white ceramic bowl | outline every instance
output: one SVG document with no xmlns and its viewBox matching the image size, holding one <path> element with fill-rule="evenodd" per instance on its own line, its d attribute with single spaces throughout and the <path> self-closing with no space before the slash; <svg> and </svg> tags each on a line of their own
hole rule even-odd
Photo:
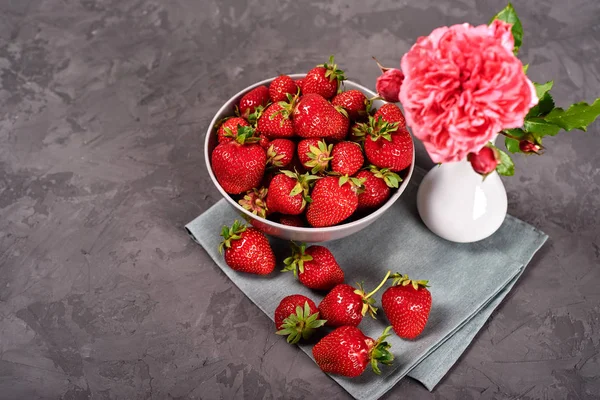
<svg viewBox="0 0 600 400">
<path fill-rule="evenodd" d="M 211 122 L 206 133 L 204 150 L 205 160 L 210 177 L 215 186 L 230 205 L 243 217 L 255 227 L 265 233 L 282 239 L 303 242 L 321 242 L 339 239 L 346 237 L 361 230 L 377 220 L 394 202 L 398 200 L 406 188 L 414 170 L 415 159 L 413 146 L 413 158 L 412 163 L 407 172 L 403 172 L 403 181 L 400 186 L 382 206 L 362 218 L 334 226 L 322 228 L 302 227 L 294 227 L 285 225 L 256 216 L 238 204 L 236 200 L 226 193 L 218 182 L 212 170 L 211 161 L 211 153 L 218 143 L 213 126 L 220 120 L 225 117 L 234 115 L 235 106 L 244 94 L 256 87 L 263 85 L 269 86 L 270 82 L 276 78 L 270 78 L 250 86 L 242 90 L 229 99 L 218 111 Z M 345 90 L 356 89 L 361 91 L 369 98 L 375 97 L 376 93 L 354 82 L 346 80 L 344 84 Z M 381 100 L 375 100 L 372 106 L 377 109 L 386 103 Z M 292 78 L 297 79 L 302 78 L 305 74 L 290 74 Z M 223 221 L 223 224 L 230 224 L 234 221 Z"/>
</svg>

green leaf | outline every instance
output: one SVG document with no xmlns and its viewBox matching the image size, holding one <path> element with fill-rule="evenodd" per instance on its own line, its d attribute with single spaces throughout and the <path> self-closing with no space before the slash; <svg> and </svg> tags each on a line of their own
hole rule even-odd
<svg viewBox="0 0 600 400">
<path fill-rule="evenodd" d="M 505 145 L 508 151 L 512 153 L 518 153 L 520 150 L 519 145 L 520 141 L 512 138 L 506 137 L 505 140 Z"/>
<path fill-rule="evenodd" d="M 499 162 L 496 168 L 498 174 L 506 176 L 514 176 L 514 164 L 510 156 L 506 153 L 500 150 L 494 146 L 494 150 L 497 151 L 499 158 Z"/>
<path fill-rule="evenodd" d="M 536 134 L 536 136 L 541 137 L 548 135 L 553 136 L 559 133 L 561 129 L 561 127 L 547 121 L 542 118 L 536 117 L 524 121 L 524 131 L 531 133 Z"/>
<path fill-rule="evenodd" d="M 549 113 L 545 118 L 546 121 L 559 126 L 567 131 L 578 129 L 583 131 L 587 130 L 588 125 L 594 122 L 600 113 L 600 98 L 598 98 L 590 105 L 584 102 L 577 103 L 570 106 L 566 111 L 561 108 L 556 108 Z"/>
<path fill-rule="evenodd" d="M 533 84 L 535 88 L 538 99 L 540 99 L 548 92 L 552 89 L 553 85 L 553 81 L 549 81 L 543 84 L 539 84 L 535 82 L 533 82 Z"/>
<path fill-rule="evenodd" d="M 524 131 L 520 128 L 515 128 L 517 129 L 507 129 L 502 132 L 504 132 L 510 136 L 518 139 L 522 138 L 526 136 L 526 132 Z"/>
<path fill-rule="evenodd" d="M 539 98 L 539 101 L 537 105 L 531 108 L 526 117 L 526 118 L 536 117 L 545 115 L 549 113 L 554 109 L 555 105 L 554 101 L 550 93 L 551 92 L 546 92 L 543 96 Z"/>
<path fill-rule="evenodd" d="M 527 64 L 523 66 L 523 72 L 526 74 L 528 72 L 529 64 Z"/>
<path fill-rule="evenodd" d="M 512 25 L 511 31 L 514 39 L 514 47 L 513 51 L 515 55 L 517 54 L 519 49 L 522 44 L 523 34 L 523 28 L 520 20 L 514 8 L 511 3 L 507 3 L 509 4 L 501 11 L 497 14 L 490 20 L 490 24 L 496 19 L 504 21 Z"/>
</svg>

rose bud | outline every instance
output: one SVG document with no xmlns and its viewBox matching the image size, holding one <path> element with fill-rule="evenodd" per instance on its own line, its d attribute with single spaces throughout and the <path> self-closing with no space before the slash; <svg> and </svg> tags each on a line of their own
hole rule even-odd
<svg viewBox="0 0 600 400">
<path fill-rule="evenodd" d="M 468 159 L 474 171 L 481 175 L 485 176 L 489 174 L 495 170 L 498 163 L 495 150 L 490 147 L 485 146 L 477 153 L 469 153 Z"/>
<path fill-rule="evenodd" d="M 404 79 L 404 75 L 402 71 L 398 69 L 384 67 L 373 57 L 377 63 L 383 74 L 377 78 L 376 85 L 376 90 L 383 99 L 389 102 L 399 102 L 399 95 L 401 86 Z"/>
<path fill-rule="evenodd" d="M 526 154 L 541 154 L 540 151 L 542 150 L 542 146 L 536 144 L 527 140 L 521 140 L 519 144 L 520 151 Z"/>
</svg>

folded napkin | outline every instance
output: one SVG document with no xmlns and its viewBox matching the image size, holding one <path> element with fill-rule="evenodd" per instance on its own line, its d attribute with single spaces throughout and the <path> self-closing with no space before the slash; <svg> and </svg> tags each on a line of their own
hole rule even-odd
<svg viewBox="0 0 600 400">
<path fill-rule="evenodd" d="M 346 283 L 364 282 L 364 287 L 368 291 L 376 287 L 388 270 L 408 274 L 412 279 L 428 279 L 432 296 L 432 309 L 424 332 L 415 341 L 406 341 L 392 334 L 389 338 L 395 358 L 393 366 L 381 366 L 382 374 L 378 376 L 368 370 L 360 377 L 351 379 L 332 375 L 331 377 L 356 399 L 378 399 L 406 375 L 418 380 L 430 390 L 440 381 L 460 356 L 497 306 L 511 289 L 535 253 L 547 239 L 546 235 L 516 218 L 508 216 L 499 230 L 488 239 L 470 244 L 458 244 L 441 239 L 427 229 L 418 216 L 415 193 L 424 172 L 417 170 L 405 192 L 395 204 L 375 223 L 352 236 L 325 244 L 332 252 L 345 273 Z M 292 274 L 275 272 L 268 277 L 261 277 L 235 272 L 227 266 L 218 251 L 220 227 L 231 224 L 240 215 L 222 199 L 185 227 L 193 239 L 202 245 L 215 262 L 234 283 L 264 312 L 272 319 L 275 309 L 283 297 L 295 293 L 304 294 L 319 303 L 323 295 L 308 289 L 295 280 Z M 366 335 L 376 339 L 389 324 L 380 309 L 377 321 L 365 316 L 359 327 Z M 288 242 L 271 239 L 280 266 L 289 248 Z M 312 345 L 300 345 L 301 349 L 312 359 Z M 374 296 L 379 305 L 385 287 Z"/>
</svg>

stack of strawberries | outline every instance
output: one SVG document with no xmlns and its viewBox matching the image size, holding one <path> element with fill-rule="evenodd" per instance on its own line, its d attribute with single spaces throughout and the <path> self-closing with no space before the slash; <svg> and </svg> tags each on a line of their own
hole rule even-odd
<svg viewBox="0 0 600 400">
<path fill-rule="evenodd" d="M 313 346 L 313 355 L 320 368 L 326 372 L 351 377 L 360 376 L 370 363 L 375 373 L 380 373 L 378 362 L 387 365 L 392 363 L 394 356 L 389 350 L 391 346 L 386 340 L 392 327 L 398 336 L 405 339 L 413 339 L 420 335 L 426 325 L 431 307 L 431 295 L 428 289 L 428 281 L 414 281 L 405 275 L 388 273 L 378 287 L 367 293 L 360 284 L 355 287 L 346 284 L 344 272 L 331 252 L 325 246 L 313 245 L 309 247 L 291 242 L 291 254 L 283 260 L 283 271 L 291 271 L 303 285 L 312 290 L 327 293 L 318 306 L 309 298 L 300 294 L 292 294 L 283 298 L 275 311 L 274 319 L 278 335 L 287 335 L 289 344 L 308 339 L 317 328 L 326 327 L 335 328 Z M 262 232 L 235 221 L 232 227 L 224 227 L 222 231 L 223 240 L 220 250 L 224 255 L 226 263 L 236 271 L 261 275 L 267 275 L 273 272 L 276 265 L 276 259 L 268 240 Z M 391 324 L 377 340 L 364 335 L 358 326 L 367 312 L 375 319 L 377 310 L 373 296 L 390 279 L 393 284 L 382 294 L 382 305 L 384 313 Z"/>
<path fill-rule="evenodd" d="M 355 215 L 373 210 L 382 205 L 390 196 L 392 188 L 397 188 L 402 178 L 397 174 L 411 166 L 413 155 L 413 144 L 401 111 L 395 104 L 387 103 L 377 110 L 371 108 L 372 101 L 359 90 L 343 90 L 344 72 L 338 69 L 331 56 L 329 62 L 313 68 L 300 81 L 283 74 L 273 80 L 269 87 L 259 86 L 244 95 L 237 106 L 236 115 L 220 121 L 216 128 L 218 143 L 211 155 L 212 169 L 221 187 L 232 196 L 237 196 L 239 203 L 252 213 L 287 225 L 321 227 L 336 225 Z"/>
</svg>

